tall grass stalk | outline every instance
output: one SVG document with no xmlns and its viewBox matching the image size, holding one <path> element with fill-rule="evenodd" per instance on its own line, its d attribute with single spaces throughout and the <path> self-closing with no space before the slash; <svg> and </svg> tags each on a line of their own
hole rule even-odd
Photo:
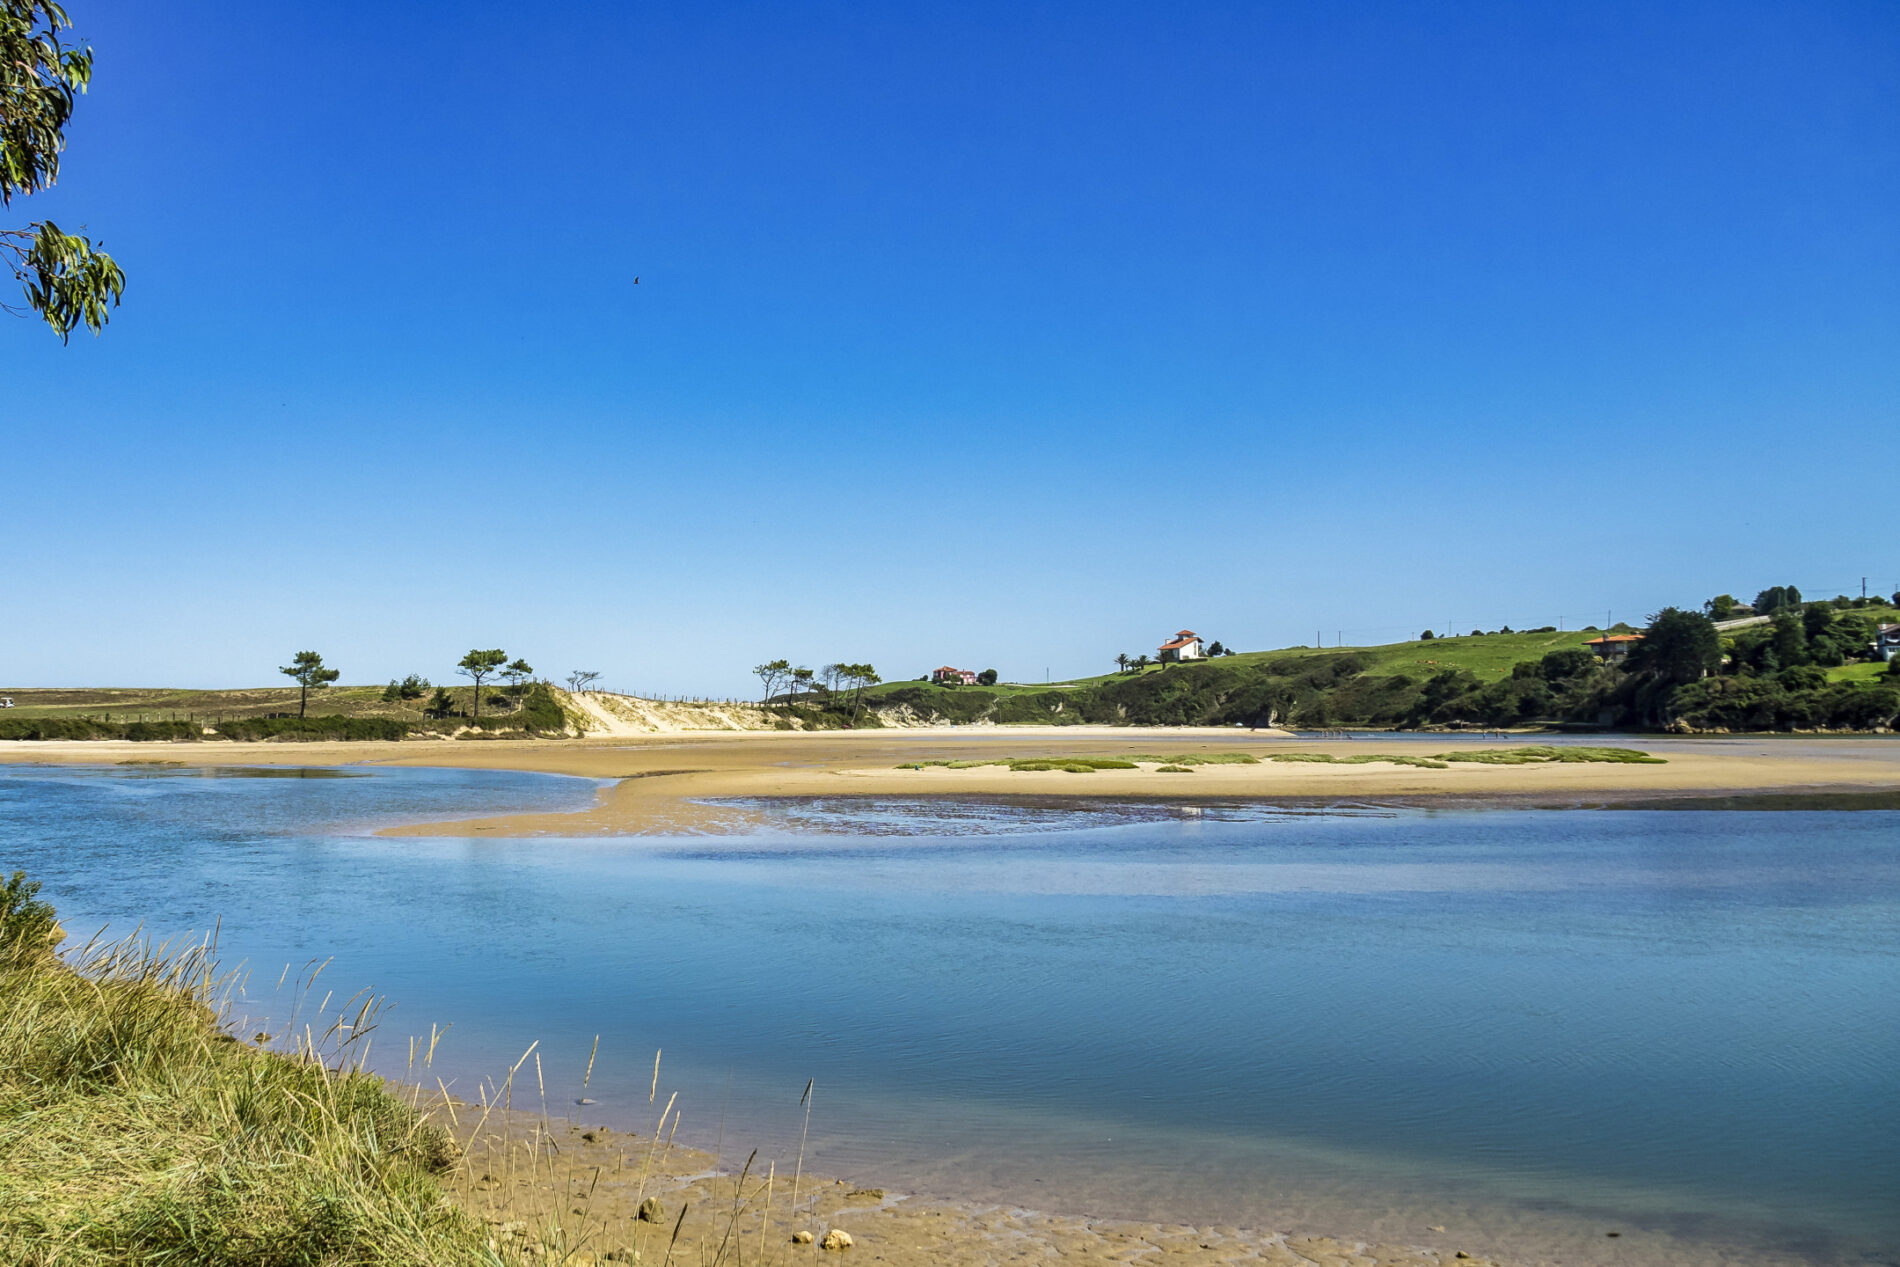
<svg viewBox="0 0 1900 1267">
<path fill-rule="evenodd" d="M 801 1097 L 800 1103 L 804 1110 L 804 1117 L 791 1198 L 792 1220 L 796 1223 L 798 1216 L 798 1197 L 811 1113 L 815 1078 L 808 1078 L 808 1083 Z"/>
</svg>

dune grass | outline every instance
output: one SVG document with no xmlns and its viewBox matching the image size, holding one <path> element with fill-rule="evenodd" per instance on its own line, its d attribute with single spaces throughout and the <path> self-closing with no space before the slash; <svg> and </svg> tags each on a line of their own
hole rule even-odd
<svg viewBox="0 0 1900 1267">
<path fill-rule="evenodd" d="M 286 1053 L 249 1045 L 220 1030 L 214 1004 L 229 980 L 218 977 L 209 942 L 169 951 L 136 938 L 58 958 L 52 912 L 18 873 L 0 889 L 0 1261 L 30 1267 L 190 1264 L 208 1267 L 380 1267 L 500 1263 L 482 1226 L 449 1202 L 439 1179 L 459 1157 L 452 1137 L 360 1064 L 375 1025 L 374 1006 L 365 1002 L 321 1037 L 307 1030 Z"/>
</svg>

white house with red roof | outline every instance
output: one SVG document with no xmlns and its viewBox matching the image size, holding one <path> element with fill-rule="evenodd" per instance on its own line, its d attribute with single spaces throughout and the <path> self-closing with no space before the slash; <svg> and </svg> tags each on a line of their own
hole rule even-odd
<svg viewBox="0 0 1900 1267">
<path fill-rule="evenodd" d="M 931 673 L 931 680 L 936 683 L 959 683 L 965 685 L 976 685 L 978 677 L 976 672 L 943 665 Z"/>
<path fill-rule="evenodd" d="M 1159 648 L 1158 660 L 1163 663 L 1201 659 L 1206 657 L 1202 639 L 1191 630 L 1182 630 L 1177 633 L 1174 638 L 1161 644 Z"/>
</svg>

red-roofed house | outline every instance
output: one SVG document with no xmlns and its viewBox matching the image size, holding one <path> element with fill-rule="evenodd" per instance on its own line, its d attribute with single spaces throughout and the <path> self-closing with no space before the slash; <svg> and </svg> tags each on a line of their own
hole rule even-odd
<svg viewBox="0 0 1900 1267">
<path fill-rule="evenodd" d="M 1643 634 L 1625 634 L 1623 635 L 1608 635 L 1586 642 L 1584 645 L 1600 658 L 1607 660 L 1620 659 L 1628 655 L 1636 643 L 1642 640 Z"/>
<path fill-rule="evenodd" d="M 931 680 L 935 683 L 959 683 L 965 685 L 976 685 L 978 676 L 975 671 L 963 670 L 947 666 L 943 666 L 931 672 Z"/>
<path fill-rule="evenodd" d="M 1182 630 L 1171 640 L 1160 645 L 1158 660 L 1163 663 L 1201 659 L 1206 656 L 1201 638 L 1192 631 Z"/>
</svg>

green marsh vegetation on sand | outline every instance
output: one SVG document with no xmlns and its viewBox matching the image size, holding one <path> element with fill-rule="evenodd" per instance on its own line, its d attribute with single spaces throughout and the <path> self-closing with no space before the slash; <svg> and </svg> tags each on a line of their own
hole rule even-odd
<svg viewBox="0 0 1900 1267">
<path fill-rule="evenodd" d="M 1530 745 L 1511 748 L 1471 750 L 1437 754 L 1438 759 L 1449 762 L 1465 762 L 1500 765 L 1569 763 L 1664 764 L 1666 759 L 1633 749 L 1612 747 Z"/>
<path fill-rule="evenodd" d="M 1356 765 L 1378 763 L 1434 769 L 1448 768 L 1446 762 L 1440 759 L 1400 754 L 1354 754 L 1343 756 L 1319 753 L 1286 752 L 1269 754 L 1268 759 L 1275 762 Z"/>
<path fill-rule="evenodd" d="M 1346 755 L 1296 751 L 1279 751 L 1262 753 L 1228 752 L 1172 755 L 1132 754 L 1121 757 L 1067 756 L 981 760 L 936 760 L 902 763 L 897 769 L 921 770 L 927 768 L 967 769 L 994 766 L 1028 772 L 1056 770 L 1083 773 L 1104 769 L 1136 769 L 1153 763 L 1160 773 L 1188 772 L 1194 766 L 1252 764 L 1262 762 L 1362 765 L 1379 763 L 1427 769 L 1446 769 L 1453 762 L 1500 765 L 1604 763 L 1627 764 L 1663 764 L 1666 759 L 1628 748 L 1585 746 L 1526 745 L 1521 747 L 1479 749 L 1420 755 L 1385 753 L 1358 753 Z"/>
<path fill-rule="evenodd" d="M 929 768 L 965 769 L 999 766 L 1018 772 L 1035 772 L 1057 770 L 1075 773 L 1088 773 L 1100 770 L 1134 770 L 1145 764 L 1160 764 L 1180 766 L 1219 764 L 1255 764 L 1259 758 L 1247 753 L 1229 752 L 1225 753 L 1202 754 L 1101 756 L 1074 755 L 1012 758 L 948 760 L 929 760 L 903 763 L 895 768 L 914 770 Z"/>
<path fill-rule="evenodd" d="M 1280 752 L 1267 755 L 1270 761 L 1350 765 L 1382 763 L 1423 768 L 1443 769 L 1454 763 L 1503 765 L 1605 763 L 1628 764 L 1663 764 L 1666 759 L 1631 749 L 1610 747 L 1528 745 L 1520 747 L 1483 749 L 1435 753 L 1425 756 L 1367 753 L 1344 755 L 1304 752 Z"/>
</svg>

